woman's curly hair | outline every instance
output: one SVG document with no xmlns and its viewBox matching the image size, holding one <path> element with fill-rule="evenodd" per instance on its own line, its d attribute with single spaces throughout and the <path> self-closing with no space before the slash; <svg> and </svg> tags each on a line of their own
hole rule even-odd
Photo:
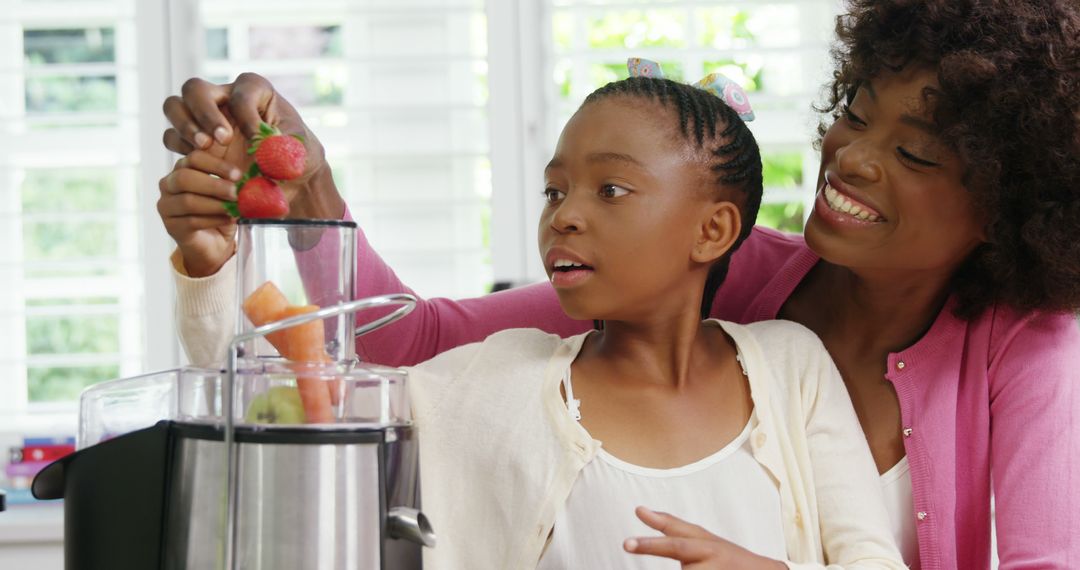
<svg viewBox="0 0 1080 570">
<path fill-rule="evenodd" d="M 1000 301 L 1021 310 L 1077 310 L 1080 306 L 1080 1 L 1064 0 L 849 0 L 847 13 L 837 18 L 837 42 L 831 51 L 837 65 L 826 104 L 818 110 L 826 114 L 820 134 L 836 119 L 843 103 L 850 102 L 860 84 L 880 74 L 913 65 L 934 68 L 941 88 L 923 92 L 942 140 L 958 153 L 966 166 L 965 183 L 986 220 L 986 242 L 978 247 L 961 266 L 952 280 L 960 317 L 971 317 Z"/>
</svg>

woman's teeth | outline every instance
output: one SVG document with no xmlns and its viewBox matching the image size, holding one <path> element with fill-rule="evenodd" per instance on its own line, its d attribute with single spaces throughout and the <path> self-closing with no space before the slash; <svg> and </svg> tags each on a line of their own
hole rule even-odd
<svg viewBox="0 0 1080 570">
<path fill-rule="evenodd" d="M 845 196 L 837 191 L 826 183 L 824 187 L 824 194 L 826 202 L 832 210 L 844 213 L 864 221 L 873 222 L 877 222 L 881 220 L 880 216 L 863 209 L 860 205 L 854 203 Z"/>
</svg>

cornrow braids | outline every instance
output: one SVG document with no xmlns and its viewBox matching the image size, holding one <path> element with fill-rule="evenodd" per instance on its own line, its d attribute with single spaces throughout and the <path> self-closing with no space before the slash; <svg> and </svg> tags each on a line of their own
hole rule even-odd
<svg viewBox="0 0 1080 570">
<path fill-rule="evenodd" d="M 708 318 L 716 293 L 726 276 L 732 255 L 749 235 L 755 222 L 761 201 L 763 189 L 760 149 L 752 133 L 736 112 L 718 97 L 702 89 L 667 79 L 650 77 L 632 77 L 610 83 L 590 94 L 581 107 L 614 96 L 618 96 L 649 100 L 678 112 L 680 133 L 686 141 L 709 154 L 708 167 L 714 175 L 714 191 L 717 196 L 725 196 L 728 189 L 736 188 L 744 194 L 741 208 L 742 223 L 740 233 L 731 249 L 710 268 L 706 281 L 701 308 L 701 318 Z"/>
</svg>

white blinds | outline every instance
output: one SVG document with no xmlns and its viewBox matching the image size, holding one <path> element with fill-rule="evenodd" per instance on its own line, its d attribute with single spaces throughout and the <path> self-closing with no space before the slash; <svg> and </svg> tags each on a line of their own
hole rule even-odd
<svg viewBox="0 0 1080 570">
<path fill-rule="evenodd" d="M 489 227 L 491 185 L 488 158 L 487 73 L 487 29 L 483 2 L 453 0 L 344 2 L 323 0 L 304 2 L 201 1 L 199 16 L 206 33 L 201 75 L 227 81 L 243 71 L 255 71 L 269 78 L 298 109 L 323 141 L 340 189 L 368 238 L 404 281 L 426 296 L 473 296 L 485 292 L 492 282 Z"/>
<path fill-rule="evenodd" d="M 136 178 L 139 163 L 134 2 L 130 0 L 63 2 L 20 2 L 8 0 L 0 14 L 0 237 L 0 391 L 0 410 L 23 410 L 27 401 L 43 402 L 73 399 L 85 384 L 139 371 L 144 355 L 143 330 L 144 298 L 137 213 Z"/>
</svg>

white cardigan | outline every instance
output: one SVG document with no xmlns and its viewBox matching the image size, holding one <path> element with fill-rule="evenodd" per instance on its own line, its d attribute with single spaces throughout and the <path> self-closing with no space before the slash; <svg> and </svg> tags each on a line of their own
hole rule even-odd
<svg viewBox="0 0 1080 570">
<path fill-rule="evenodd" d="M 576 357 L 586 334 L 564 339 L 532 328 L 497 332 L 484 341 L 453 349 L 410 369 L 409 386 L 419 438 L 423 509 L 439 538 L 437 548 L 425 550 L 425 567 L 431 570 L 507 570 L 536 568 L 560 506 L 564 503 L 581 469 L 592 459 L 600 445 L 568 413 L 559 389 L 562 375 Z M 803 326 L 784 321 L 769 321 L 745 325 L 716 321 L 738 345 L 747 371 L 755 412 L 750 434 L 754 457 L 772 475 L 780 496 L 790 568 L 904 568 L 890 529 L 875 466 L 845 388 L 834 365 L 818 338 Z M 224 271 L 202 280 L 186 277 L 174 256 L 178 292 L 177 321 L 189 358 L 197 364 L 216 363 L 233 328 L 231 321 L 234 272 Z"/>
<path fill-rule="evenodd" d="M 532 569 L 537 565 L 556 517 L 579 473 L 601 447 L 568 413 L 559 389 L 560 379 L 580 349 L 586 334 L 564 339 L 531 328 L 498 332 L 482 342 L 456 348 L 410 369 L 410 392 L 419 432 L 424 511 L 440 536 L 437 548 L 425 551 L 426 569 Z M 905 568 L 890 531 L 874 463 L 838 372 L 817 337 L 799 324 L 772 320 L 746 326 L 716 321 L 734 339 L 745 360 L 755 411 L 750 439 L 755 459 L 772 475 L 780 494 L 789 567 L 799 568 Z"/>
</svg>

